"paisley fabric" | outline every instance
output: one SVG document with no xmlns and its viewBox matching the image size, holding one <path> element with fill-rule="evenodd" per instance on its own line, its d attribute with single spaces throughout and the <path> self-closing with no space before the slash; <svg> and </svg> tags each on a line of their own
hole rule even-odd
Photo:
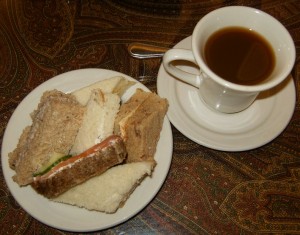
<svg viewBox="0 0 300 235">
<path fill-rule="evenodd" d="M 209 149 L 193 142 L 181 134 L 176 128 L 172 127 L 174 142 L 174 148 L 171 168 L 165 183 L 153 201 L 140 213 L 125 223 L 97 233 L 110 234 L 255 234 L 259 233 L 292 234 L 300 234 L 300 102 L 299 98 L 300 84 L 300 5 L 298 0 L 283 1 L 277 0 L 206 1 L 188 0 L 165 0 L 161 1 L 119 0 L 88 1 L 84 0 L 22 0 L 0 0 L 0 129 L 1 143 L 6 125 L 14 110 L 24 97 L 33 89 L 53 76 L 71 70 L 83 68 L 101 68 L 119 71 L 135 78 L 155 92 L 157 75 L 161 62 L 160 58 L 141 60 L 130 57 L 127 51 L 128 44 L 136 41 L 171 47 L 191 34 L 197 21 L 207 13 L 219 7 L 230 5 L 245 5 L 261 9 L 272 15 L 284 24 L 293 37 L 297 51 L 297 60 L 292 72 L 297 92 L 297 101 L 294 114 L 287 128 L 273 141 L 258 149 L 242 152 L 225 152 Z M 41 223 L 30 216 L 19 206 L 11 195 L 1 173 L 0 178 L 0 234 L 72 234 L 65 231 L 56 230 Z"/>
</svg>

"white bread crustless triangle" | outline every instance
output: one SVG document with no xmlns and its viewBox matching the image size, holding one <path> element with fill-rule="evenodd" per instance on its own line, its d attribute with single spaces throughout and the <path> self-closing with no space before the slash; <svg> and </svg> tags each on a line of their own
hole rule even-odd
<svg viewBox="0 0 300 235">
<path fill-rule="evenodd" d="M 78 102 L 82 104 L 82 105 L 86 105 L 88 101 L 90 98 L 92 91 L 96 89 L 101 89 L 103 93 L 113 93 L 118 95 L 121 97 L 124 92 L 131 86 L 136 82 L 130 81 L 121 76 L 116 76 L 111 78 L 110 78 L 97 82 L 94 83 L 90 85 L 77 90 L 72 92 L 71 94 L 75 96 Z"/>
<path fill-rule="evenodd" d="M 94 210 L 109 213 L 114 213 L 117 209 L 123 205 L 132 192 L 146 176 L 151 174 L 153 166 L 153 162 L 143 161 L 145 162 L 137 162 L 119 165 L 111 168 L 104 173 L 89 180 L 73 188 L 53 199 L 53 201 L 60 202 L 67 204 L 75 205 L 79 207 L 83 207 L 89 210 Z"/>
<path fill-rule="evenodd" d="M 90 98 L 86 106 L 86 111 L 84 115 L 82 124 L 79 130 L 73 145 L 69 153 L 73 155 L 79 154 L 98 143 L 99 143 L 107 137 L 112 134 L 114 126 L 114 120 L 120 106 L 120 97 L 116 94 L 108 93 L 104 93 L 102 89 L 92 90 Z"/>
</svg>

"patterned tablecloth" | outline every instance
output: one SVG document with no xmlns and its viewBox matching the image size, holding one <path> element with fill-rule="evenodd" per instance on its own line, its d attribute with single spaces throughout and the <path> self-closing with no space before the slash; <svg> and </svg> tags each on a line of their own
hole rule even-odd
<svg viewBox="0 0 300 235">
<path fill-rule="evenodd" d="M 300 89 L 300 1 L 262 0 L 221 1 L 173 0 L 152 1 L 128 0 L 92 0 L 88 1 L 82 0 L 39 0 L 0 0 L 0 128 L 1 144 L 6 126 L 16 107 L 28 93 L 40 84 L 57 75 L 72 70 L 84 68 L 100 68 L 118 71 L 137 79 L 151 90 L 156 92 L 156 79 L 162 58 L 140 60 L 130 57 L 126 47 L 132 42 L 144 42 L 162 46 L 171 47 L 190 35 L 197 21 L 208 12 L 226 5 L 244 5 L 261 9 L 274 16 L 287 28 L 294 40 L 297 52 L 297 60 L 292 72 L 298 96 Z M 226 152 L 209 149 L 190 140 L 172 126 L 174 146 L 172 163 L 166 181 L 153 201 L 137 215 L 126 222 L 115 227 L 97 232 L 105 234 L 251 234 L 260 232 L 282 234 L 300 234 L 300 101 L 297 95 L 295 111 L 290 122 L 284 131 L 275 139 L 262 147 L 250 151 L 238 152 Z M 32 217 L 21 208 L 11 195 L 1 173 L 0 180 L 0 234 L 72 234 L 45 225 Z"/>
</svg>

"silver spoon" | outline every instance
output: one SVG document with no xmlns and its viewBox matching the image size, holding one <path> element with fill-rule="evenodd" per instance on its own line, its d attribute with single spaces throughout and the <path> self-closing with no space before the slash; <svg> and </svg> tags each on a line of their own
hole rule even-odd
<svg viewBox="0 0 300 235">
<path fill-rule="evenodd" d="M 169 48 L 165 47 L 162 47 L 149 44 L 139 43 L 131 43 L 128 47 L 128 51 L 131 56 L 135 58 L 142 59 L 153 58 L 162 57 L 164 54 Z"/>
</svg>

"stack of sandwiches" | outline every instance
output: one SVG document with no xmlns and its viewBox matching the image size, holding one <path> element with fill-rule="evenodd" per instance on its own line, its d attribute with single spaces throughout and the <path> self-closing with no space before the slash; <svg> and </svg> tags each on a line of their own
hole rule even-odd
<svg viewBox="0 0 300 235">
<path fill-rule="evenodd" d="M 156 165 L 154 157 L 164 119 L 169 103 L 154 93 L 137 89 L 130 99 L 124 103 L 121 102 L 121 96 L 134 83 L 122 77 L 114 77 L 93 84 L 68 94 L 56 90 L 48 91 L 44 93 L 36 110 L 31 114 L 32 124 L 24 129 L 17 146 L 9 155 L 9 166 L 16 172 L 12 179 L 22 187 L 30 185 L 39 193 L 51 200 L 76 206 L 107 213 L 113 213 L 124 204 L 129 196 L 144 178 L 151 175 Z"/>
</svg>

